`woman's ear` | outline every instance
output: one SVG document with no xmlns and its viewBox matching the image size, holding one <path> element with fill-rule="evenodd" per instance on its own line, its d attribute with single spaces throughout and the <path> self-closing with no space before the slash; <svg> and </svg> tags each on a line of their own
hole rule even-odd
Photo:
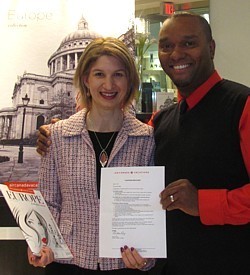
<svg viewBox="0 0 250 275">
<path fill-rule="evenodd" d="M 85 74 L 85 76 L 82 76 L 82 80 L 84 84 L 88 89 L 89 87 L 88 82 L 88 78 Z"/>
</svg>

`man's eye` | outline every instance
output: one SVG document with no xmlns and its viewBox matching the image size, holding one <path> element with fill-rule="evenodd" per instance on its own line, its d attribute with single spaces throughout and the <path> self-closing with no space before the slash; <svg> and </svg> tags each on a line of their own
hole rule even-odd
<svg viewBox="0 0 250 275">
<path fill-rule="evenodd" d="M 170 44 L 162 44 L 160 48 L 164 51 L 170 51 L 171 50 L 173 46 Z"/>
<path fill-rule="evenodd" d="M 195 45 L 194 41 L 186 41 L 185 43 L 184 41 L 184 46 L 187 47 L 193 47 Z"/>
</svg>

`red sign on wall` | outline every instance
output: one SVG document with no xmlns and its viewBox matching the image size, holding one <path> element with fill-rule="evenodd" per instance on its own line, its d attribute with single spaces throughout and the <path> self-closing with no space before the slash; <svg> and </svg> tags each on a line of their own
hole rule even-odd
<svg viewBox="0 0 250 275">
<path fill-rule="evenodd" d="M 163 7 L 163 13 L 166 15 L 172 15 L 174 12 L 174 3 L 172 2 L 164 2 L 163 5 L 164 9 Z"/>
</svg>

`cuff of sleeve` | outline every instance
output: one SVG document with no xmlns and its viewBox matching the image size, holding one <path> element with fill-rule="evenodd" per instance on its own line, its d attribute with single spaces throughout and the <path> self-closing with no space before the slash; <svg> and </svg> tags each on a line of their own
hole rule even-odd
<svg viewBox="0 0 250 275">
<path fill-rule="evenodd" d="M 223 209 L 222 204 L 223 206 L 223 201 L 226 195 L 227 190 L 225 189 L 200 189 L 198 191 L 199 213 L 201 222 L 205 225 L 221 225 L 225 224 L 224 220 Z"/>
</svg>

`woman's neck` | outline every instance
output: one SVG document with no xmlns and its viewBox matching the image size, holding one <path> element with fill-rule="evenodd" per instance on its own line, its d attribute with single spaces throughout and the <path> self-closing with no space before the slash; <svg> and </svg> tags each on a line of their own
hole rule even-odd
<svg viewBox="0 0 250 275">
<path fill-rule="evenodd" d="M 89 110 L 89 111 L 86 116 L 86 121 L 87 129 L 91 131 L 100 132 L 113 132 L 118 131 L 121 129 L 123 122 L 123 112 L 122 110 L 111 112 L 103 112 L 101 113 L 97 111 Z"/>
</svg>

